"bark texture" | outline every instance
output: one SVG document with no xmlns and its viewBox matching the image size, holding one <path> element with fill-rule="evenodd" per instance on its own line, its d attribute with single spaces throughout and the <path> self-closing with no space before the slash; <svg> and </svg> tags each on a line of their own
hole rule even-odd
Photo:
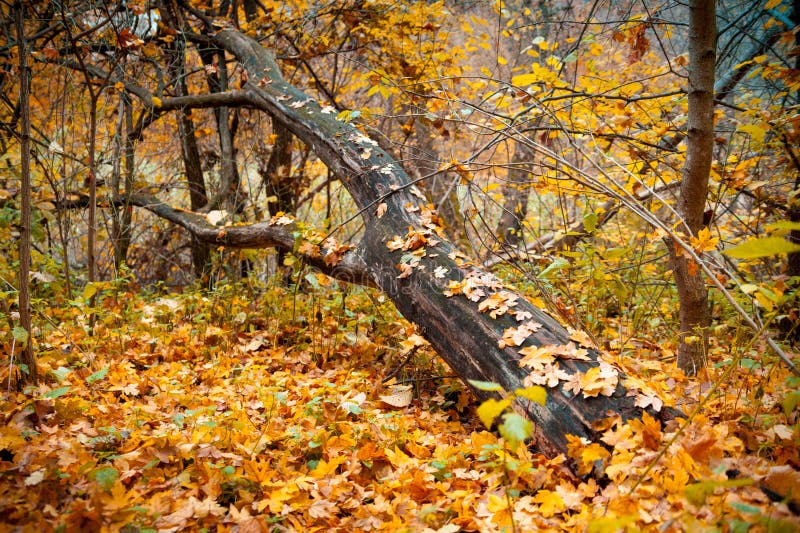
<svg viewBox="0 0 800 533">
<path fill-rule="evenodd" d="M 702 229 L 714 143 L 713 126 L 715 66 L 716 50 L 716 20 L 714 0 L 691 0 L 690 5 L 689 48 L 689 77 L 686 162 L 683 171 L 681 187 L 676 211 L 681 216 L 686 233 L 695 236 Z M 710 322 L 707 289 L 699 266 L 681 254 L 676 246 L 671 246 L 673 268 L 679 300 L 680 340 L 678 355 L 678 366 L 692 376 L 705 366 L 707 350 L 707 333 Z"/>
<path fill-rule="evenodd" d="M 27 367 L 26 381 L 35 385 L 38 380 L 35 355 L 32 348 L 33 344 L 30 293 L 31 237 L 31 195 L 30 150 L 31 146 L 30 133 L 31 129 L 30 112 L 30 70 L 28 66 L 28 54 L 24 29 L 24 16 L 25 10 L 23 2 L 17 2 L 15 6 L 17 42 L 19 49 L 20 85 L 19 94 L 20 120 L 21 131 L 20 148 L 21 167 L 20 171 L 21 189 L 21 208 L 19 254 L 19 306 L 20 324 L 27 336 L 22 352 L 22 361 Z"/>
</svg>

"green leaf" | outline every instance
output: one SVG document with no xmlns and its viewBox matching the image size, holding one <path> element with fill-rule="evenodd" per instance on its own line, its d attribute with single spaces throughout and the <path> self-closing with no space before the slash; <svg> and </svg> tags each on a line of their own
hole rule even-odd
<svg viewBox="0 0 800 533">
<path fill-rule="evenodd" d="M 594 232 L 597 227 L 598 218 L 597 214 L 593 212 L 583 214 L 583 222 L 584 228 L 586 233 L 590 233 Z"/>
<path fill-rule="evenodd" d="M 540 278 L 544 278 L 546 279 L 555 277 L 560 271 L 569 266 L 569 261 L 561 257 L 556 257 L 553 261 L 549 266 L 542 271 L 539 275 Z"/>
<path fill-rule="evenodd" d="M 87 300 L 91 299 L 98 291 L 98 286 L 93 283 L 87 283 L 84 288 L 83 293 L 83 298 Z"/>
<path fill-rule="evenodd" d="M 114 467 L 103 467 L 94 471 L 91 477 L 106 491 L 110 491 L 114 484 L 119 478 L 119 473 Z"/>
<path fill-rule="evenodd" d="M 789 417 L 794 410 L 800 402 L 800 391 L 795 391 L 786 395 L 782 401 L 782 405 L 785 416 Z"/>
<path fill-rule="evenodd" d="M 468 380 L 469 383 L 475 388 L 482 391 L 493 392 L 499 392 L 503 391 L 502 387 L 499 384 L 492 382 L 476 380 Z"/>
<path fill-rule="evenodd" d="M 477 413 L 480 419 L 488 429 L 491 427 L 496 417 L 500 415 L 504 410 L 510 406 L 511 402 L 509 399 L 497 400 L 490 398 L 482 403 L 477 409 Z"/>
<path fill-rule="evenodd" d="M 757 507 L 742 503 L 738 502 L 732 502 L 730 505 L 740 511 L 746 513 L 757 514 L 761 514 L 761 509 Z"/>
<path fill-rule="evenodd" d="M 546 394 L 546 389 L 540 386 L 532 386 L 522 389 L 518 389 L 514 392 L 517 396 L 522 397 L 540 404 L 541 405 L 545 405 L 547 393 Z"/>
<path fill-rule="evenodd" d="M 728 525 L 730 533 L 747 533 L 752 525 L 750 522 L 734 519 L 729 522 Z"/>
<path fill-rule="evenodd" d="M 751 239 L 731 248 L 724 250 L 723 253 L 732 257 L 740 259 L 752 259 L 777 255 L 784 253 L 800 252 L 800 244 L 792 243 L 780 237 L 774 237 Z"/>
<path fill-rule="evenodd" d="M 65 387 L 60 387 L 49 391 L 44 394 L 43 397 L 52 399 L 57 398 L 64 395 L 68 393 L 70 389 L 70 386 L 63 386 Z"/>
<path fill-rule="evenodd" d="M 51 372 L 56 378 L 59 383 L 63 382 L 67 377 L 71 371 L 70 369 L 62 366 Z"/>
<path fill-rule="evenodd" d="M 513 412 L 503 416 L 504 423 L 499 426 L 499 432 L 511 445 L 514 449 L 520 443 L 531 437 L 533 432 L 533 423 L 517 413 Z"/>
<path fill-rule="evenodd" d="M 12 331 L 13 338 L 23 347 L 27 346 L 27 342 L 29 337 L 29 335 L 26 329 L 20 326 L 15 326 Z"/>
<path fill-rule="evenodd" d="M 688 501 L 698 507 L 704 505 L 708 496 L 714 491 L 716 484 L 711 482 L 698 482 L 687 486 L 685 489 L 685 494 Z"/>
<path fill-rule="evenodd" d="M 108 371 L 108 367 L 105 368 L 93 373 L 86 378 L 86 383 L 90 384 L 105 378 Z"/>
</svg>

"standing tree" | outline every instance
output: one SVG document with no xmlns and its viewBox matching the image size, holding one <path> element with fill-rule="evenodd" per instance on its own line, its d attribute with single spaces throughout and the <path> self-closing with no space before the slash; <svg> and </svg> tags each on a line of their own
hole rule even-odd
<svg viewBox="0 0 800 533">
<path fill-rule="evenodd" d="M 691 237 L 696 237 L 704 225 L 704 216 L 713 151 L 714 137 L 714 92 L 716 45 L 716 25 L 715 0 L 693 0 L 690 4 L 689 45 L 689 75 L 686 161 L 684 165 L 677 210 L 683 222 L 685 232 Z M 678 366 L 688 374 L 695 374 L 705 366 L 708 343 L 707 338 L 710 321 L 710 311 L 708 305 L 708 295 L 703 272 L 691 258 L 685 256 L 680 248 L 673 244 L 671 251 L 675 279 L 679 298 L 680 340 L 678 355 Z"/>
<path fill-rule="evenodd" d="M 21 190 L 19 258 L 19 305 L 20 323 L 25 332 L 21 337 L 24 342 L 22 361 L 27 367 L 27 382 L 35 384 L 38 380 L 35 356 L 33 350 L 33 344 L 30 291 L 31 243 L 31 160 L 30 79 L 31 74 L 28 65 L 28 55 L 25 31 L 25 4 L 19 0 L 15 3 L 17 44 L 19 57 L 19 107 L 21 131 L 20 140 L 20 170 Z"/>
</svg>

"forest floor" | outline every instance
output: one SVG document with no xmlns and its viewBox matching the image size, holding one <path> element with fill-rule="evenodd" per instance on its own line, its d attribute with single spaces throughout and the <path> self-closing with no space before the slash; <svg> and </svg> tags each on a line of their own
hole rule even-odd
<svg viewBox="0 0 800 533">
<path fill-rule="evenodd" d="M 691 417 L 662 425 L 650 417 L 624 424 L 610 413 L 599 442 L 572 441 L 570 456 L 548 459 L 521 445 L 514 450 L 480 425 L 474 398 L 394 310 L 378 293 L 359 288 L 333 290 L 324 277 L 309 275 L 305 293 L 274 286 L 256 292 L 244 287 L 223 287 L 213 292 L 142 296 L 137 290 L 113 286 L 100 296 L 93 335 L 88 334 L 91 318 L 84 305 L 49 307 L 36 345 L 44 381 L 36 388 L 18 389 L 4 369 L 0 435 L 0 529 L 15 531 L 436 531 L 441 532 L 474 531 L 800 531 L 800 504 L 798 384 L 779 364 L 765 365 L 757 340 L 735 351 L 715 345 L 708 374 L 692 381 L 675 372 L 673 361 L 660 362 L 656 349 L 611 353 L 630 375 L 657 385 Z M 767 494 L 786 495 L 796 493 L 783 501 L 772 501 Z"/>
</svg>

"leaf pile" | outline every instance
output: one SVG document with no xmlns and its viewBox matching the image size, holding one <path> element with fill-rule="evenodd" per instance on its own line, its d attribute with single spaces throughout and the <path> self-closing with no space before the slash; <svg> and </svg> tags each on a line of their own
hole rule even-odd
<svg viewBox="0 0 800 533">
<path fill-rule="evenodd" d="M 107 294 L 102 301 L 94 336 L 88 336 L 82 306 L 64 307 L 53 321 L 61 325 L 43 333 L 41 364 L 48 381 L 34 390 L 4 392 L 0 438 L 0 524 L 21 531 L 57 530 L 64 531 L 490 531 L 575 530 L 615 531 L 625 528 L 685 527 L 793 531 L 800 523 L 788 506 L 797 504 L 798 397 L 789 391 L 765 388 L 765 376 L 782 372 L 753 365 L 711 394 L 651 360 L 625 370 L 646 381 L 668 385 L 683 396 L 707 403 L 687 426 L 680 419 L 664 427 L 651 417 L 624 423 L 612 415 L 600 429 L 597 443 L 573 438 L 569 457 L 545 458 L 522 446 L 514 447 L 481 427 L 478 406 L 406 324 L 373 294 L 358 288 L 347 297 L 317 284 L 305 295 L 274 287 L 258 295 L 222 288 L 206 297 L 192 294 L 147 299 L 134 293 Z M 761 486 L 791 499 L 773 503 Z"/>
</svg>

